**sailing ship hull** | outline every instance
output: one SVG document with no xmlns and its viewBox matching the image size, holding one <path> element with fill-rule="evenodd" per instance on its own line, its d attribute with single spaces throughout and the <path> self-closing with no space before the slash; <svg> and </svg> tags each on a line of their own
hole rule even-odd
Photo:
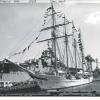
<svg viewBox="0 0 100 100">
<path fill-rule="evenodd" d="M 48 80 L 38 80 L 38 83 L 41 89 L 56 89 L 65 88 L 77 86 L 87 84 L 92 82 L 93 81 L 93 77 L 92 76 L 86 79 L 83 78 L 79 79 L 74 79 L 70 80 L 63 77 L 59 77 L 51 75 L 46 76 L 48 75 L 43 75 L 41 76 L 45 78 Z"/>
<path fill-rule="evenodd" d="M 48 79 L 46 80 L 36 80 L 38 79 L 34 80 L 38 82 L 38 85 L 34 85 L 34 84 L 30 86 L 31 85 L 16 86 L 18 87 L 4 88 L 0 89 L 0 95 L 5 94 L 5 95 L 8 94 L 13 93 L 11 94 L 16 93 L 25 93 L 38 92 L 42 90 L 48 90 L 57 89 L 61 89 L 71 87 L 82 85 L 87 84 L 91 82 L 92 82 L 93 78 L 92 76 L 87 79 L 82 79 L 84 78 L 77 80 L 70 80 L 60 77 L 50 75 L 48 76 L 44 75 L 40 75 L 43 77 Z"/>
<path fill-rule="evenodd" d="M 94 81 L 100 81 L 100 76 L 96 76 L 98 77 L 94 77 L 93 80 Z"/>
<path fill-rule="evenodd" d="M 25 86 L 21 86 L 13 87 L 15 86 L 6 88 L 0 88 L 0 95 L 14 94 L 19 93 L 17 94 L 24 93 L 29 93 L 42 91 L 41 90 L 39 86 L 32 85 L 32 86 L 27 85 L 29 86 L 26 85 Z"/>
</svg>

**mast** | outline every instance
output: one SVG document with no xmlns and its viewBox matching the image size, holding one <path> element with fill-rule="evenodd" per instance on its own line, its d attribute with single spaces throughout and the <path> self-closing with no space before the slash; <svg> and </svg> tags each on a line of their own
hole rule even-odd
<svg viewBox="0 0 100 100">
<path fill-rule="evenodd" d="M 64 16 L 64 32 L 65 40 L 66 52 L 66 57 L 67 69 L 67 73 L 69 73 L 69 69 L 68 56 L 68 37 L 66 33 L 66 28 L 65 21 L 66 23 L 65 14 Z"/>
<path fill-rule="evenodd" d="M 77 48 L 75 36 L 74 34 L 74 50 L 75 54 L 74 52 L 75 60 L 75 64 L 76 74 L 77 72 L 77 55 L 76 57 L 77 49 Z M 75 34 L 74 31 L 76 30 L 74 25 L 72 20 L 72 33 Z"/>
<path fill-rule="evenodd" d="M 57 63 L 56 50 L 56 36 L 55 29 L 57 29 L 53 26 L 55 26 L 55 19 L 54 8 L 51 0 L 51 8 L 52 14 L 51 15 L 52 19 L 52 23 L 53 29 L 52 27 L 51 37 L 53 38 L 52 41 L 52 48 L 54 52 L 55 62 L 55 66 L 54 64 L 56 73 L 56 76 L 58 71 L 57 70 Z"/>
<path fill-rule="evenodd" d="M 83 65 L 84 61 L 84 57 L 83 48 L 81 37 L 81 31 L 79 27 L 79 47 L 81 52 L 82 62 L 82 69 L 84 74 L 84 63 Z"/>
<path fill-rule="evenodd" d="M 52 53 L 52 48 L 50 48 L 50 42 L 48 40 L 48 45 L 47 43 L 48 46 L 48 50 L 50 59 L 50 63 L 52 67 L 52 57 L 53 53 L 52 55 L 53 51 Z"/>
<path fill-rule="evenodd" d="M 77 59 L 76 55 L 77 51 L 75 50 L 77 50 L 76 45 L 76 40 L 74 38 L 74 44 L 75 56 L 75 62 L 76 74 L 77 72 Z"/>
</svg>

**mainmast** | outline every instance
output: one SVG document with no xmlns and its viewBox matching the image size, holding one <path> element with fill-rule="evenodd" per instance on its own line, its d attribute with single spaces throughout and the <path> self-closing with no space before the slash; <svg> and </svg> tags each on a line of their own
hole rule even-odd
<svg viewBox="0 0 100 100">
<path fill-rule="evenodd" d="M 66 24 L 65 26 L 66 22 L 65 24 L 66 20 L 65 15 L 64 16 L 64 32 L 65 40 L 66 52 L 66 57 L 67 69 L 67 73 L 69 73 L 69 69 L 68 56 L 68 37 L 66 33 Z"/>
<path fill-rule="evenodd" d="M 55 13 L 54 15 L 55 11 L 52 3 L 51 1 L 51 8 L 52 14 L 51 15 L 52 19 L 52 23 L 53 29 L 52 27 L 51 37 L 53 38 L 52 41 L 52 47 L 54 54 L 55 60 L 55 64 L 54 67 L 55 65 L 56 76 L 57 74 L 57 63 L 56 50 L 56 35 L 55 31 L 56 27 L 54 27 L 55 25 Z"/>
</svg>

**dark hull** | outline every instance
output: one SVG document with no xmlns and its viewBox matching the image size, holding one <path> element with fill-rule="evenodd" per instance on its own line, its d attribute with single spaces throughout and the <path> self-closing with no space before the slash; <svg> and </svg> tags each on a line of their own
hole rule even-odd
<svg viewBox="0 0 100 100">
<path fill-rule="evenodd" d="M 18 86 L 20 87 L 15 87 L 5 88 L 1 88 L 0 91 L 1 96 L 3 94 L 8 94 L 21 93 L 29 93 L 42 91 L 41 90 L 39 86 L 28 86 L 22 87 Z"/>
</svg>

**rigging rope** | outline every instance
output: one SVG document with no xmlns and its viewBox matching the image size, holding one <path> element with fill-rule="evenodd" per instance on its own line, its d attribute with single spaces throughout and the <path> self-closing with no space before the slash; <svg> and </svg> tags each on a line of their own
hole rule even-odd
<svg viewBox="0 0 100 100">
<path fill-rule="evenodd" d="M 27 36 L 30 34 L 27 33 L 32 33 L 30 32 L 26 33 L 22 39 L 17 43 L 8 55 L 10 55 L 14 52 L 20 47 L 27 41 L 31 38 L 29 37 L 32 37 L 36 34 L 32 34 L 27 38 Z M 25 41 L 26 38 L 28 39 L 26 40 Z M 21 45 L 20 43 L 21 41 Z M 36 24 L 35 25 L 36 27 Z M 36 28 L 35 27 L 35 29 L 36 29 Z M 32 32 L 33 33 L 33 30 Z M 20 45 L 19 46 L 19 44 L 20 44 Z"/>
<path fill-rule="evenodd" d="M 16 55 L 22 54 L 27 50 L 29 50 L 31 46 L 39 37 L 41 33 L 38 33 L 40 34 L 36 37 L 34 41 L 33 41 L 25 48 L 23 50 L 13 54 L 13 55 L 7 57 L 10 58 Z"/>
</svg>

